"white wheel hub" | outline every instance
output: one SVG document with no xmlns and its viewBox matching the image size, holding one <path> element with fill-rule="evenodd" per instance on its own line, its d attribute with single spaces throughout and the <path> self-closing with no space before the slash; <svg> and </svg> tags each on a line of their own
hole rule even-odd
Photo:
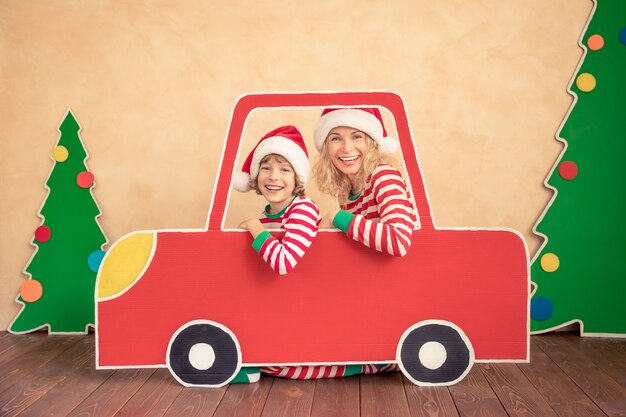
<svg viewBox="0 0 626 417">
<path fill-rule="evenodd" d="M 215 361 L 215 353 L 213 348 L 209 344 L 203 343 L 197 343 L 190 348 L 189 355 L 189 361 L 191 365 L 195 368 L 199 370 L 206 370 L 212 367 Z"/>
<path fill-rule="evenodd" d="M 441 343 L 432 341 L 426 343 L 420 348 L 419 353 L 419 359 L 422 365 L 429 369 L 434 370 L 440 368 L 445 362 L 447 358 L 447 352 L 445 347 Z"/>
</svg>

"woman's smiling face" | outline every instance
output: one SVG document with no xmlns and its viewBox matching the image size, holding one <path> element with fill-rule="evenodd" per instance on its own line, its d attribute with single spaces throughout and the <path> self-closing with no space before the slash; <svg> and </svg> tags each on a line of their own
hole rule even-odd
<svg viewBox="0 0 626 417">
<path fill-rule="evenodd" d="M 340 126 L 332 129 L 327 136 L 326 141 L 326 151 L 330 159 L 335 167 L 352 181 L 357 175 L 363 167 L 364 159 L 369 149 L 369 142 L 365 133 L 361 131 L 348 127 Z"/>
</svg>

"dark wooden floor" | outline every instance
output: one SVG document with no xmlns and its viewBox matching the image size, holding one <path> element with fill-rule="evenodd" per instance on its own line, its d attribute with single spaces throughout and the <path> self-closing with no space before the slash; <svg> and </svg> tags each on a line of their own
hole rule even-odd
<svg viewBox="0 0 626 417">
<path fill-rule="evenodd" d="M 476 364 L 465 379 L 452 387 L 422 388 L 412 385 L 398 373 L 315 381 L 293 381 L 281 379 L 263 378 L 259 384 L 233 385 L 219 389 L 184 388 L 174 380 L 166 369 L 99 371 L 94 370 L 94 336 L 48 336 L 44 334 L 12 335 L 0 331 L 0 416 L 40 417 L 59 416 L 186 416 L 273 416 L 355 417 L 360 416 L 520 416 L 561 417 L 626 416 L 626 339 L 610 339 L 580 338 L 574 333 L 547 334 L 531 338 L 531 364 Z"/>
</svg>

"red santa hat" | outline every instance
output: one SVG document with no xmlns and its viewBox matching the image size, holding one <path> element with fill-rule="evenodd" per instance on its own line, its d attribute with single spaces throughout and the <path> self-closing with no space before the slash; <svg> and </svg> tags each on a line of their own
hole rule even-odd
<svg viewBox="0 0 626 417">
<path fill-rule="evenodd" d="M 359 130 L 365 133 L 373 139 L 378 145 L 379 150 L 383 153 L 394 153 L 398 147 L 398 143 L 396 139 L 388 136 L 384 126 L 381 114 L 378 108 L 328 108 L 323 111 L 321 116 L 316 125 L 314 132 L 314 142 L 318 151 L 322 151 L 328 133 L 335 127 L 344 126 Z"/>
<path fill-rule="evenodd" d="M 241 172 L 236 173 L 233 180 L 233 186 L 237 191 L 246 192 L 251 189 L 250 182 L 256 179 L 258 175 L 261 160 L 266 156 L 270 154 L 275 154 L 280 155 L 289 161 L 293 168 L 296 174 L 305 184 L 308 179 L 310 171 L 310 165 L 307 150 L 301 134 L 295 126 L 287 125 L 275 129 L 263 136 L 245 160 Z"/>
</svg>

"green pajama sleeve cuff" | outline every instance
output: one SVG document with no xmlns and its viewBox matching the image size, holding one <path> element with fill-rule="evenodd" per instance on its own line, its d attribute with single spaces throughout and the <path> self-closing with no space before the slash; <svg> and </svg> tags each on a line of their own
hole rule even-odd
<svg viewBox="0 0 626 417">
<path fill-rule="evenodd" d="M 263 245 L 267 239 L 272 238 L 272 235 L 266 230 L 257 235 L 252 244 L 252 246 L 257 253 L 260 253 L 260 251 Z"/>
<path fill-rule="evenodd" d="M 344 233 L 348 233 L 349 227 L 355 215 L 344 210 L 340 210 L 333 219 L 333 225 L 344 232 Z"/>
</svg>

